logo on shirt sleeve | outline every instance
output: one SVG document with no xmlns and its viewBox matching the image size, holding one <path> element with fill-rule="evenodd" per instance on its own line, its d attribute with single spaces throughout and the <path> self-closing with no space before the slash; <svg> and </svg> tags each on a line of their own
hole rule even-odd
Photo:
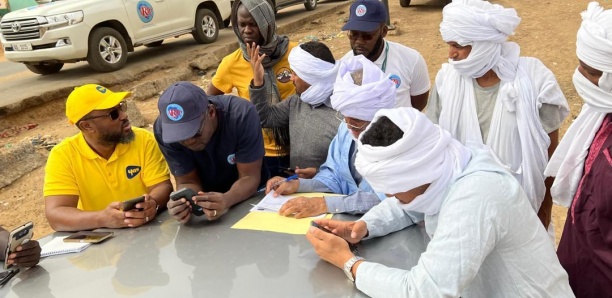
<svg viewBox="0 0 612 298">
<path fill-rule="evenodd" d="M 229 154 L 227 158 L 227 162 L 232 165 L 234 165 L 236 162 L 235 154 Z"/>
<path fill-rule="evenodd" d="M 141 169 L 141 167 L 139 166 L 127 166 L 126 169 L 126 175 L 128 179 L 131 179 L 135 177 L 140 173 Z"/>
</svg>

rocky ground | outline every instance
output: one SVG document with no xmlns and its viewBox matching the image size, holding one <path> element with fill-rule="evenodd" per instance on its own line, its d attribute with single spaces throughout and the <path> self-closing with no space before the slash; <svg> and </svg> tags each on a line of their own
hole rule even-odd
<svg viewBox="0 0 612 298">
<path fill-rule="evenodd" d="M 577 64 L 575 53 L 575 36 L 581 20 L 579 12 L 586 8 L 588 1 L 583 0 L 535 1 L 521 1 L 499 0 L 493 2 L 516 8 L 522 21 L 512 39 L 520 44 L 523 56 L 533 56 L 542 60 L 555 74 L 571 107 L 571 114 L 564 123 L 561 129 L 562 134 L 578 113 L 582 103 L 572 86 L 571 77 Z M 396 29 L 389 31 L 388 39 L 416 49 L 426 58 L 432 82 L 441 64 L 447 60 L 447 45 L 442 41 L 438 28 L 441 18 L 442 0 L 413 0 L 411 7 L 401 8 L 398 1 L 390 0 L 391 21 Z M 27 111 L 0 119 L 0 153 L 7 154 L 10 150 L 21 142 L 34 143 L 33 150 L 44 156 L 48 153 L 45 147 L 78 131 L 69 125 L 64 116 L 64 99 L 59 99 Z M 44 167 L 37 168 L 8 186 L 0 189 L 0 225 L 10 229 L 30 219 L 35 225 L 35 239 L 53 232 L 45 219 L 42 192 Z M 290 34 L 290 39 L 296 41 L 321 40 L 330 47 L 336 58 L 340 58 L 349 48 L 347 36 L 340 29 L 348 13 L 339 13 L 315 21 Z M 134 103 L 143 118 L 145 127 L 150 127 L 158 113 L 156 107 L 157 97 Z M 567 209 L 555 206 L 553 212 L 553 221 L 557 229 L 557 240 L 564 223 Z M 204 87 L 209 84 L 212 70 L 200 77 L 193 77 L 194 83 Z M 26 165 L 28 161 L 12 163 L 1 171 L 9 172 Z M 164 76 L 164 70 L 150 75 L 147 79 Z M 605 8 L 612 8 L 612 1 L 600 1 Z"/>
</svg>

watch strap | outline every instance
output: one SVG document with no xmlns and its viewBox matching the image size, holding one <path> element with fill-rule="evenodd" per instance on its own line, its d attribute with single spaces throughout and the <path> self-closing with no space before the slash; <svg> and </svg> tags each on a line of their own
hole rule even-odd
<svg viewBox="0 0 612 298">
<path fill-rule="evenodd" d="M 343 267 L 343 270 L 346 275 L 351 282 L 355 282 L 355 279 L 352 274 L 352 268 L 356 262 L 360 261 L 361 260 L 366 260 L 362 257 L 358 256 L 354 256 L 346 262 Z"/>
</svg>

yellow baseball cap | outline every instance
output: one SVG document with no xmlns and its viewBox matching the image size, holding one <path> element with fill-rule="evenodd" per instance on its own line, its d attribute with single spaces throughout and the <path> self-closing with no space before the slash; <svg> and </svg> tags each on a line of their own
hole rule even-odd
<svg viewBox="0 0 612 298">
<path fill-rule="evenodd" d="M 105 87 L 95 84 L 88 84 L 75 88 L 68 97 L 66 104 L 66 115 L 70 123 L 74 124 L 77 122 L 90 112 L 94 110 L 102 110 L 111 108 L 117 106 L 123 99 L 131 94 L 130 92 L 113 92 Z"/>
</svg>

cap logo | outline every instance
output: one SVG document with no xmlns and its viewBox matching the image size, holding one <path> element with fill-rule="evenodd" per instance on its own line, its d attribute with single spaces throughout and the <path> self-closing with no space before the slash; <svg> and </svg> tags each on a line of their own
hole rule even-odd
<svg viewBox="0 0 612 298">
<path fill-rule="evenodd" d="M 356 16 L 360 17 L 365 15 L 367 13 L 367 9 L 365 5 L 361 4 L 360 6 L 359 4 L 355 10 L 355 12 Z"/>
<path fill-rule="evenodd" d="M 98 85 L 97 87 L 96 85 L 96 90 L 103 94 L 106 93 L 107 89 L 103 87 Z"/>
<path fill-rule="evenodd" d="M 184 115 L 184 111 L 182 107 L 180 105 L 176 104 L 171 104 L 166 107 L 166 114 L 169 119 L 173 121 L 178 121 L 182 119 Z"/>
</svg>

